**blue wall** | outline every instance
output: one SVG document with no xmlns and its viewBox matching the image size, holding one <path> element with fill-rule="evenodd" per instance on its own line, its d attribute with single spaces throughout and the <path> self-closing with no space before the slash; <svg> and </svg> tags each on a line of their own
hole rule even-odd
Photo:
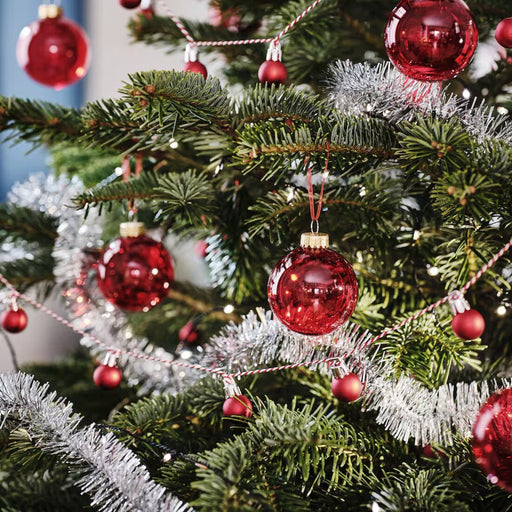
<svg viewBox="0 0 512 512">
<path fill-rule="evenodd" d="M 31 79 L 18 66 L 16 59 L 16 44 L 19 33 L 22 28 L 38 18 L 38 5 L 51 2 L 40 0 L 0 1 L 0 95 L 37 99 L 54 102 L 66 106 L 78 107 L 82 106 L 83 90 L 83 83 L 87 78 L 59 91 L 41 85 Z M 28 175 L 36 172 L 47 171 L 46 163 L 47 153 L 44 149 L 38 149 L 27 154 L 32 146 L 22 143 L 13 146 L 9 143 L 2 143 L 0 147 L 0 201 L 4 201 L 7 193 L 14 182 L 25 180 Z M 61 4 L 64 10 L 64 15 L 83 26 L 83 3 L 79 0 L 63 0 Z"/>
</svg>

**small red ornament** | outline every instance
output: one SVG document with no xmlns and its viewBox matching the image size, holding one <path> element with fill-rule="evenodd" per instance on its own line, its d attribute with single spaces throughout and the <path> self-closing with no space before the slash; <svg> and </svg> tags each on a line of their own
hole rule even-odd
<svg viewBox="0 0 512 512">
<path fill-rule="evenodd" d="M 141 4 L 141 0 L 119 0 L 119 4 L 123 7 L 127 9 L 134 9 L 136 8 Z"/>
<path fill-rule="evenodd" d="M 113 365 L 102 364 L 96 367 L 93 374 L 93 380 L 97 387 L 107 390 L 113 389 L 119 386 L 122 379 L 122 374 L 120 370 L 117 366 Z"/>
<path fill-rule="evenodd" d="M 331 390 L 335 397 L 346 402 L 352 402 L 358 399 L 361 395 L 363 388 L 361 381 L 358 376 L 353 373 L 349 373 L 341 377 L 334 378 L 331 384 Z"/>
<path fill-rule="evenodd" d="M 506 48 L 512 48 L 512 18 L 504 18 L 497 26 L 495 32 L 495 38 L 498 43 L 502 46 Z"/>
<path fill-rule="evenodd" d="M 129 311 L 146 311 L 155 306 L 166 296 L 171 286 L 174 275 L 174 270 L 172 262 L 168 253 L 162 244 L 143 234 L 144 230 L 144 224 L 136 222 L 127 222 L 120 225 L 121 237 L 110 242 L 107 247 L 103 250 L 97 263 L 97 283 L 104 297 L 121 309 Z"/>
<path fill-rule="evenodd" d="M 286 80 L 287 76 L 287 72 L 286 68 L 282 62 L 280 61 L 267 60 L 260 65 L 258 72 L 258 77 L 261 83 L 278 84 L 284 84 Z"/>
<path fill-rule="evenodd" d="M 429 81 L 439 81 L 451 79 L 461 72 L 470 62 L 478 42 L 478 30 L 470 11 L 463 0 L 402 0 L 393 10 L 388 20 L 385 30 L 385 43 L 387 54 L 397 69 L 407 76 L 416 80 Z"/>
<path fill-rule="evenodd" d="M 218 5 L 214 5 L 209 7 L 208 14 L 208 19 L 211 25 L 224 28 L 231 32 L 238 32 L 241 28 L 241 19 L 238 8 L 229 7 L 223 11 Z"/>
<path fill-rule="evenodd" d="M 481 336 L 485 329 L 485 321 L 482 315 L 477 311 L 472 308 L 461 313 L 456 314 L 452 319 L 451 323 L 453 332 L 460 338 L 466 340 L 470 340 L 478 338 Z"/>
<path fill-rule="evenodd" d="M 187 44 L 185 52 L 185 62 L 184 66 L 183 71 L 187 72 L 191 72 L 201 74 L 206 80 L 207 76 L 207 70 L 205 66 L 198 60 L 198 52 L 197 47 Z"/>
<path fill-rule="evenodd" d="M 181 342 L 189 344 L 193 344 L 198 342 L 200 338 L 200 332 L 197 328 L 193 321 L 188 322 L 179 330 L 178 337 Z"/>
<path fill-rule="evenodd" d="M 246 396 L 242 395 L 236 395 L 230 397 L 226 399 L 223 405 L 223 416 L 243 416 L 249 419 L 252 415 L 252 405 L 250 401 Z"/>
<path fill-rule="evenodd" d="M 88 38 L 80 26 L 68 19 L 62 16 L 63 12 L 61 8 L 54 4 L 40 5 L 39 12 L 40 19 L 23 28 L 20 33 L 16 48 L 16 55 L 19 66 L 26 71 L 31 78 L 40 83 L 57 89 L 61 89 L 83 78 L 87 71 L 90 59 Z"/>
<path fill-rule="evenodd" d="M 269 46 L 266 57 L 266 61 L 262 63 L 258 71 L 258 77 L 261 83 L 278 84 L 284 84 L 287 77 L 287 71 L 284 65 L 281 61 L 282 57 L 281 47 L 279 41 L 272 41 Z"/>
<path fill-rule="evenodd" d="M 512 389 L 505 389 L 492 395 L 481 408 L 472 429 L 473 438 L 472 443 L 472 450 L 477 463 L 490 482 L 512 493 Z"/>
<path fill-rule="evenodd" d="M 3 328 L 7 331 L 11 333 L 18 333 L 22 331 L 26 328 L 28 321 L 28 317 L 26 313 L 22 308 L 18 307 L 14 308 L 11 306 L 3 312 L 1 318 L 1 324 Z"/>
<path fill-rule="evenodd" d="M 269 303 L 274 313 L 281 322 L 293 331 L 309 335 L 319 335 L 328 334 L 347 321 L 354 311 L 358 296 L 358 286 L 354 271 L 346 259 L 336 252 L 327 248 L 329 241 L 328 235 L 321 233 L 304 233 L 301 238 L 301 247 L 288 254 L 275 266 L 270 275 L 267 291 Z"/>
<path fill-rule="evenodd" d="M 186 62 L 184 65 L 183 71 L 187 72 L 191 72 L 201 74 L 206 80 L 208 72 L 206 68 L 201 62 L 197 61 L 192 61 L 194 62 Z"/>
</svg>

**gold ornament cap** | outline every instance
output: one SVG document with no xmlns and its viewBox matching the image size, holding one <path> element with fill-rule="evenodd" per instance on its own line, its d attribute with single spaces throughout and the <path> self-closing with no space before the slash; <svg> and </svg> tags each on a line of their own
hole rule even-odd
<svg viewBox="0 0 512 512">
<path fill-rule="evenodd" d="M 325 233 L 306 232 L 308 233 L 302 233 L 300 243 L 301 247 L 306 248 L 327 248 L 329 245 L 329 235 Z"/>
<path fill-rule="evenodd" d="M 120 233 L 121 237 L 136 237 L 144 233 L 145 233 L 145 227 L 144 223 L 140 222 L 130 221 L 132 222 L 124 222 L 120 224 Z"/>
<path fill-rule="evenodd" d="M 62 16 L 63 12 L 62 8 L 55 4 L 40 4 L 38 10 L 39 19 L 58 18 Z"/>
</svg>

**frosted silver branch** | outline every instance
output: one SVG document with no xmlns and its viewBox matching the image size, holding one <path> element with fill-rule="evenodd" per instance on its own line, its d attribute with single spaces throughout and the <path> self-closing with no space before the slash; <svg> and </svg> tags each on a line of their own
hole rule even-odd
<svg viewBox="0 0 512 512">
<path fill-rule="evenodd" d="M 48 390 L 48 384 L 42 385 L 26 373 L 0 374 L 0 426 L 12 429 L 23 427 L 35 442 L 36 446 L 44 452 L 60 457 L 63 462 L 79 470 L 70 472 L 75 481 L 76 486 L 91 497 L 91 505 L 104 512 L 187 512 L 192 510 L 189 506 L 167 492 L 165 488 L 155 483 L 150 477 L 149 473 L 136 456 L 110 433 L 102 434 L 92 425 L 80 428 L 81 416 L 72 412 L 72 405 Z"/>
</svg>

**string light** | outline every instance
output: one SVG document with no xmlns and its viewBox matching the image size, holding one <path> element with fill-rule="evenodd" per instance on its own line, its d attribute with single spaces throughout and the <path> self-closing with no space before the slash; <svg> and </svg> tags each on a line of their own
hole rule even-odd
<svg viewBox="0 0 512 512">
<path fill-rule="evenodd" d="M 229 304 L 225 306 L 223 310 L 225 314 L 232 314 L 234 311 L 234 306 L 230 304 Z"/>
<path fill-rule="evenodd" d="M 506 315 L 507 311 L 507 309 L 504 305 L 500 305 L 496 310 L 496 314 L 500 316 L 502 316 Z"/>
</svg>

